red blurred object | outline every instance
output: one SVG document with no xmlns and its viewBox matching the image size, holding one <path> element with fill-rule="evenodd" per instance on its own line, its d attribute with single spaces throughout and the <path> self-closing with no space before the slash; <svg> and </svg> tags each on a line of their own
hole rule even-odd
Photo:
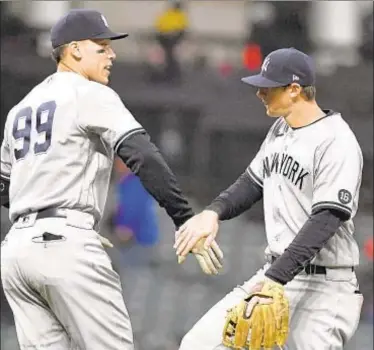
<svg viewBox="0 0 374 350">
<path fill-rule="evenodd" d="M 373 260 L 374 260 L 374 249 L 373 238 L 369 238 L 365 243 L 364 246 L 364 251 L 368 259 Z"/>
<path fill-rule="evenodd" d="M 258 44 L 251 43 L 246 45 L 243 52 L 243 63 L 246 68 L 252 71 L 257 71 L 260 69 L 263 59 L 261 48 Z"/>
</svg>

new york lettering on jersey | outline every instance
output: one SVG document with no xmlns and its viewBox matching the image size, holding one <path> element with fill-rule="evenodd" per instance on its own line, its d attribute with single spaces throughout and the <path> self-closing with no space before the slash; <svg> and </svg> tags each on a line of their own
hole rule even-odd
<svg viewBox="0 0 374 350">
<path fill-rule="evenodd" d="M 310 176 L 310 164 L 307 164 L 308 155 L 303 153 L 300 147 L 293 144 L 297 141 L 293 138 L 289 140 L 291 130 L 288 125 L 284 122 L 283 118 L 279 118 L 270 129 L 258 153 L 255 158 L 251 163 L 247 170 L 253 179 L 262 186 L 264 181 L 270 180 L 272 176 L 277 175 L 281 176 L 283 180 L 293 185 L 301 191 L 305 188 L 305 184 Z M 274 181 L 281 181 L 274 179 Z"/>
<path fill-rule="evenodd" d="M 281 175 L 300 190 L 303 190 L 305 178 L 309 176 L 310 172 L 303 164 L 305 161 L 304 155 L 299 156 L 300 153 L 295 154 L 295 146 L 288 153 L 288 145 L 286 144 L 284 139 L 290 131 L 290 128 L 283 118 L 279 118 L 274 124 L 274 126 L 269 132 L 268 136 L 269 148 L 274 142 L 276 151 L 272 152 L 269 156 L 265 151 L 262 167 L 263 165 L 263 178 L 268 178 L 273 174 Z"/>
<path fill-rule="evenodd" d="M 283 153 L 275 153 L 270 157 L 266 155 L 263 161 L 263 175 L 264 179 L 269 177 L 273 174 L 279 174 L 291 182 L 301 190 L 303 189 L 303 184 L 304 178 L 311 174 L 309 171 L 304 169 L 299 162 L 291 155 L 281 152 Z"/>
</svg>

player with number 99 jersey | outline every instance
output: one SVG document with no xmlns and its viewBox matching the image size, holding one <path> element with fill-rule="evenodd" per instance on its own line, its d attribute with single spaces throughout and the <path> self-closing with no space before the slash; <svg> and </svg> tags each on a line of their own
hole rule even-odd
<svg viewBox="0 0 374 350">
<path fill-rule="evenodd" d="M 115 148 L 130 135 L 144 131 L 142 127 L 125 107 L 117 94 L 109 87 L 90 81 L 74 73 L 68 72 L 57 72 L 37 86 L 17 105 L 11 110 L 7 118 L 1 157 L 1 174 L 7 176 L 12 170 L 12 179 L 10 187 L 10 217 L 12 221 L 21 214 L 37 211 L 45 208 L 58 207 L 81 210 L 93 214 L 98 221 L 101 217 L 107 194 Z M 91 103 L 98 100 L 102 103 Z"/>
</svg>

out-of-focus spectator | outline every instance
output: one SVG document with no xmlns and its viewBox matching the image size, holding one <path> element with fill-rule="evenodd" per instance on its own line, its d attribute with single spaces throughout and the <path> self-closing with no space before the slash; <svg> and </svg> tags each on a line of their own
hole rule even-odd
<svg viewBox="0 0 374 350">
<path fill-rule="evenodd" d="M 169 2 L 167 9 L 157 17 L 155 23 L 156 33 L 156 37 L 163 50 L 165 67 L 163 73 L 157 79 L 170 82 L 179 82 L 181 78 L 181 70 L 180 65 L 176 56 L 176 48 L 185 36 L 188 25 L 188 20 L 187 15 L 183 8 L 181 1 L 174 0 Z"/>
<path fill-rule="evenodd" d="M 159 238 L 158 218 L 155 209 L 155 202 L 153 198 L 145 189 L 137 176 L 134 175 L 122 162 L 116 159 L 115 164 L 115 168 L 119 176 L 119 179 L 116 185 L 116 205 L 113 220 L 113 226 L 114 232 L 119 240 L 124 243 L 130 240 L 134 240 L 138 245 L 147 246 L 153 245 L 158 242 Z"/>
</svg>

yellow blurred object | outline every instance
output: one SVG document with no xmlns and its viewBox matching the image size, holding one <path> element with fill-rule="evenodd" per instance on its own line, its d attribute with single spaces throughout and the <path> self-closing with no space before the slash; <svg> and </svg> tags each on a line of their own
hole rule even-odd
<svg viewBox="0 0 374 350">
<path fill-rule="evenodd" d="M 157 18 L 155 26 L 158 32 L 164 34 L 183 31 L 188 27 L 188 22 L 187 15 L 182 11 L 178 9 L 169 9 L 162 14 L 162 15 Z"/>
</svg>

